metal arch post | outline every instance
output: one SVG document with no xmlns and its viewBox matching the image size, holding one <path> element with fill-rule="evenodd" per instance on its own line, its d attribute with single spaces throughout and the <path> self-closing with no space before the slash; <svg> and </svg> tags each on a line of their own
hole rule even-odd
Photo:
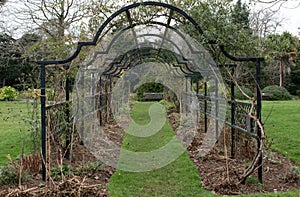
<svg viewBox="0 0 300 197">
<path fill-rule="evenodd" d="M 205 133 L 207 133 L 208 127 L 207 112 L 207 81 L 205 81 L 204 84 L 204 119 Z"/>
<path fill-rule="evenodd" d="M 67 127 L 68 132 L 66 136 L 66 152 L 65 157 L 66 159 L 70 159 L 70 146 L 69 148 L 71 141 L 71 133 L 70 135 L 71 130 L 69 129 L 71 124 L 70 123 L 70 103 L 69 105 L 70 97 L 70 80 L 68 75 L 67 75 L 65 87 L 66 91 L 65 100 L 66 98 L 66 117 L 68 125 L 68 129 Z M 69 69 L 69 65 L 67 65 L 66 64 L 65 69 Z"/>
<path fill-rule="evenodd" d="M 231 125 L 235 125 L 235 113 L 236 109 L 235 98 L 235 90 L 234 92 L 235 85 L 233 81 L 231 79 Z M 231 127 L 231 157 L 234 158 L 235 154 L 235 128 L 233 127 Z M 232 70 L 231 71 L 233 76 L 235 68 L 236 67 L 232 67 Z"/>
<path fill-rule="evenodd" d="M 101 127 L 102 125 L 102 108 L 101 110 L 102 106 L 102 73 L 99 78 L 99 119 L 101 120 L 99 120 Z"/>
<path fill-rule="evenodd" d="M 262 109 L 261 92 L 260 88 L 261 80 L 261 75 L 260 71 L 261 67 L 260 61 L 257 61 L 256 64 L 256 78 L 257 88 L 256 86 L 257 92 L 257 110 L 256 115 L 260 122 L 261 120 L 261 107 Z M 262 184 L 263 182 L 263 177 L 262 173 L 263 169 L 262 170 L 263 156 L 261 152 L 258 163 L 258 178 L 260 183 Z M 258 149 L 261 145 L 261 143 L 262 135 L 261 129 L 258 125 L 257 127 L 258 145 Z"/>
<path fill-rule="evenodd" d="M 96 107 L 95 106 L 95 74 L 93 71 L 91 74 L 91 91 L 90 89 L 91 95 L 90 94 L 91 101 L 91 105 L 93 108 L 92 112 L 93 110 L 94 112 Z"/>
<path fill-rule="evenodd" d="M 84 130 L 85 124 L 84 107 L 80 107 L 80 111 L 82 119 L 82 123 L 80 128 L 81 138 L 81 145 L 84 145 L 84 141 L 83 141 L 85 133 Z M 85 71 L 83 68 L 81 71 L 81 75 L 80 79 L 81 85 L 82 90 L 86 89 L 85 88 Z M 81 98 L 85 98 L 84 92 L 83 90 L 81 94 Z M 82 106 L 82 102 L 83 103 L 85 102 L 82 100 L 80 100 Z"/>
<path fill-rule="evenodd" d="M 184 107 L 184 111 L 186 117 L 187 115 L 188 108 L 187 104 L 188 94 L 187 96 L 188 88 L 188 78 L 186 75 L 185 80 L 185 88 L 184 101 L 184 105 L 183 103 Z"/>
<path fill-rule="evenodd" d="M 42 180 L 45 181 L 46 181 L 46 164 L 47 160 L 46 155 L 46 141 L 47 137 L 46 130 L 46 103 L 45 86 L 46 86 L 45 79 L 45 74 L 46 76 L 45 69 L 45 64 L 41 64 L 41 70 L 40 74 L 41 80 L 41 93 L 40 97 L 41 105 L 41 137 L 42 159 Z"/>
<path fill-rule="evenodd" d="M 198 108 L 199 106 L 198 110 L 199 109 L 196 114 L 197 114 L 197 118 L 196 116 L 197 120 L 197 127 L 199 127 L 200 123 L 199 117 L 200 107 L 200 103 L 198 100 Z M 196 83 L 196 97 L 198 97 L 199 93 L 199 80 L 197 76 Z"/>
<path fill-rule="evenodd" d="M 196 82 L 196 93 L 198 96 L 199 92 L 199 79 L 197 77 Z"/>
<path fill-rule="evenodd" d="M 109 92 L 107 96 L 107 104 L 109 107 L 107 110 L 108 117 L 111 118 L 112 111 L 111 108 L 112 95 L 113 85 L 112 75 L 109 75 Z"/>
<path fill-rule="evenodd" d="M 218 87 L 218 79 L 216 79 L 215 82 L 215 122 L 216 126 L 215 124 L 216 134 L 216 142 L 218 142 L 219 131 L 219 127 L 218 126 L 219 122 L 218 117 L 219 119 L 219 112 L 218 114 L 219 109 L 219 105 L 218 98 L 219 98 L 218 96 L 219 92 Z"/>
</svg>

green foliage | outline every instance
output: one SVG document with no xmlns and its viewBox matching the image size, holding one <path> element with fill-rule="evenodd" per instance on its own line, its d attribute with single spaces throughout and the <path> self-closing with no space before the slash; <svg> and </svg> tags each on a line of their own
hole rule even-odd
<svg viewBox="0 0 300 197">
<path fill-rule="evenodd" d="M 66 164 L 64 164 L 64 165 L 56 167 L 54 167 L 52 168 L 50 173 L 50 177 L 55 178 L 63 178 L 60 176 L 73 175 L 73 172 L 71 168 L 68 168 L 70 167 Z"/>
<path fill-rule="evenodd" d="M 74 170 L 74 175 L 79 175 L 83 176 L 81 175 L 91 174 L 91 172 L 95 172 L 96 171 L 101 170 L 101 166 L 104 164 L 100 161 L 95 161 L 97 162 L 93 162 L 86 164 L 80 165 L 80 166 L 72 170 L 73 172 Z"/>
<path fill-rule="evenodd" d="M 267 54 L 267 59 L 275 59 L 279 60 L 283 58 L 288 58 L 292 55 L 295 55 L 297 52 L 297 37 L 293 36 L 291 33 L 287 32 L 283 32 L 282 34 L 273 34 L 268 36 L 264 43 L 265 45 L 265 49 L 268 55 Z"/>
<path fill-rule="evenodd" d="M 239 2 L 233 5 L 232 1 L 214 0 L 205 0 L 200 2 L 193 1 L 194 5 L 190 9 L 189 14 L 191 15 L 204 31 L 204 39 L 215 41 L 218 45 L 222 45 L 226 46 L 226 50 L 235 55 L 240 56 L 252 56 L 257 53 L 254 43 L 256 42 L 255 36 L 251 34 L 249 23 L 249 16 L 250 10 L 246 5 Z M 193 36 L 197 36 L 192 32 L 197 32 L 192 28 L 188 26 L 183 30 Z M 183 9 L 187 10 L 185 9 L 191 5 L 182 5 Z M 216 55 L 216 51 L 212 50 L 211 53 L 212 55 Z M 198 38 L 199 41 L 203 43 L 203 38 Z M 221 56 L 219 57 L 215 56 L 214 58 L 221 58 Z M 250 46 L 252 50 L 249 50 Z M 188 4 L 193 4 L 189 2 Z"/>
<path fill-rule="evenodd" d="M 26 90 L 23 95 L 25 97 L 23 98 L 30 99 L 39 99 L 40 97 L 40 89 L 32 89 L 30 88 Z"/>
<path fill-rule="evenodd" d="M 46 98 L 49 100 L 54 100 L 56 96 L 56 93 L 54 89 L 46 89 Z"/>
<path fill-rule="evenodd" d="M 146 83 L 138 87 L 135 91 L 137 94 L 137 100 L 142 101 L 144 100 L 144 93 L 159 93 L 163 92 L 164 88 L 165 87 L 161 84 L 157 83 Z"/>
<path fill-rule="evenodd" d="M 19 183 L 20 180 L 21 182 L 21 183 L 29 179 L 30 178 L 30 174 L 26 171 L 23 171 L 21 175 L 20 172 L 20 168 L 19 164 L 13 161 L 9 164 L 9 165 L 1 167 L 0 170 L 0 185 L 15 185 Z"/>
<path fill-rule="evenodd" d="M 15 80 L 18 76 L 17 77 L 16 72 L 19 73 L 18 70 L 12 69 L 19 65 L 20 61 L 21 53 L 20 49 L 16 43 L 16 40 L 14 39 L 10 36 L 6 34 L 0 34 L 0 74 L 1 72 L 0 79 L 3 86 L 7 84 L 12 85 Z"/>
<path fill-rule="evenodd" d="M 158 102 L 163 105 L 168 109 L 175 109 L 176 107 L 174 103 L 173 102 L 169 102 L 165 100 L 162 100 Z"/>
<path fill-rule="evenodd" d="M 16 90 L 16 89 L 10 86 L 6 86 L 2 88 L 0 88 L 0 100 L 3 101 L 12 101 L 17 99 L 19 95 L 19 94 Z"/>
<path fill-rule="evenodd" d="M 40 89 L 35 89 L 29 88 L 23 93 L 23 97 L 27 99 L 36 99 L 34 100 L 40 99 L 41 91 Z M 46 98 L 51 101 L 55 99 L 56 93 L 54 89 L 46 89 Z"/>
<path fill-rule="evenodd" d="M 249 23 L 250 10 L 246 3 L 242 4 L 241 0 L 238 0 L 234 6 L 232 14 L 232 22 L 235 24 L 239 25 L 241 28 L 250 29 L 250 21 Z"/>
<path fill-rule="evenodd" d="M 0 168 L 0 185 L 14 185 L 18 183 L 19 176 L 18 178 L 18 173 L 17 169 L 13 166 L 12 165 L 8 165 L 6 166 L 2 166 L 4 167 Z"/>
<path fill-rule="evenodd" d="M 283 87 L 282 87 L 275 85 L 271 85 L 273 86 L 268 86 L 263 89 L 262 92 L 264 93 L 268 93 L 273 94 L 273 96 L 269 98 L 266 99 L 273 100 L 291 100 L 292 98 L 291 94 Z"/>
<path fill-rule="evenodd" d="M 299 60 L 295 63 L 297 64 L 296 66 L 292 66 L 291 69 L 290 79 L 291 83 L 290 84 L 289 83 L 287 88 L 290 93 L 294 95 L 300 95 L 300 93 L 297 93 L 297 91 L 300 91 L 300 60 Z M 300 48 L 300 45 L 299 46 Z"/>
<path fill-rule="evenodd" d="M 31 82 L 33 76 L 36 76 L 37 80 L 38 69 L 34 69 L 37 65 L 33 61 L 37 59 L 36 56 L 36 52 L 32 51 L 28 51 L 30 47 L 34 45 L 38 40 L 38 36 L 34 34 L 27 34 L 23 35 L 20 39 L 15 39 L 11 37 L 6 34 L 0 34 L 0 70 L 1 74 L 0 77 L 0 81 L 3 86 L 8 85 L 12 86 L 17 87 L 17 84 L 23 84 L 18 87 L 19 91 L 24 88 L 24 84 Z"/>
<path fill-rule="evenodd" d="M 262 50 L 266 59 L 267 65 L 264 69 L 266 74 L 265 79 L 267 81 L 274 81 L 270 84 L 277 84 L 279 81 L 279 85 L 287 87 L 294 95 L 295 91 L 295 84 L 294 80 L 297 80 L 297 70 L 298 69 L 294 70 L 295 65 L 295 61 L 298 54 L 299 40 L 297 37 L 288 32 L 284 32 L 281 34 L 272 34 L 267 37 L 264 41 L 263 45 L 264 49 Z M 289 82 L 288 79 L 292 77 L 292 78 Z M 278 76 L 279 73 L 279 78 Z M 292 80 L 292 85 L 291 83 Z"/>
<path fill-rule="evenodd" d="M 235 95 L 235 99 L 243 100 L 248 99 L 247 97 L 243 95 L 239 88 L 235 87 L 234 89 Z M 249 96 L 252 97 L 255 95 L 253 93 L 249 88 L 245 87 L 240 87 L 243 92 Z"/>
<path fill-rule="evenodd" d="M 253 175 L 255 176 L 251 175 L 246 179 L 246 183 L 249 184 L 260 184 L 260 183 L 258 179 L 255 175 Z"/>
<path fill-rule="evenodd" d="M 285 179 L 290 181 L 291 180 L 296 180 L 294 181 L 300 180 L 300 167 L 298 166 L 291 166 L 287 174 Z"/>
</svg>

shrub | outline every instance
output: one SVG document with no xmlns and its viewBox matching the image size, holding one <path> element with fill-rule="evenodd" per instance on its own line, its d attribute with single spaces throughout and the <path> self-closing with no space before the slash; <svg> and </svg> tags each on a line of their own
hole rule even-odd
<svg viewBox="0 0 300 197">
<path fill-rule="evenodd" d="M 168 109 L 175 109 L 176 107 L 174 103 L 173 102 L 169 102 L 165 100 L 161 100 L 159 103 L 163 105 Z"/>
<path fill-rule="evenodd" d="M 18 175 L 18 171 L 14 166 L 10 165 L 2 167 L 1 166 L 0 173 L 0 184 L 3 185 L 14 185 L 18 183 L 18 179 L 19 179 Z"/>
<path fill-rule="evenodd" d="M 56 93 L 54 89 L 46 89 L 46 98 L 49 100 L 53 101 L 55 99 L 56 95 Z"/>
<path fill-rule="evenodd" d="M 266 100 L 291 100 L 293 98 L 289 92 L 283 87 L 281 87 L 276 85 L 273 85 L 265 87 L 262 91 L 264 93 L 268 93 L 273 94 L 273 96 L 269 98 L 266 98 Z"/>
<path fill-rule="evenodd" d="M 9 100 L 10 101 L 16 100 L 19 95 L 19 94 L 16 89 L 10 86 L 6 86 L 2 88 L 0 88 L 0 99 L 1 101 L 5 100 Z"/>
<path fill-rule="evenodd" d="M 39 99 L 40 97 L 41 92 L 40 89 L 31 89 L 29 88 L 26 92 L 25 90 L 24 97 L 27 99 Z"/>
<path fill-rule="evenodd" d="M 244 96 L 238 87 L 235 87 L 234 89 L 235 95 L 235 99 L 243 100 L 248 99 L 248 98 Z M 240 87 L 243 92 L 249 96 L 252 97 L 255 95 L 253 93 L 249 88 L 245 87 Z"/>
<path fill-rule="evenodd" d="M 15 185 L 19 183 L 19 181 L 24 182 L 31 178 L 29 172 L 23 170 L 21 176 L 20 173 L 20 167 L 16 162 L 12 162 L 12 163 L 5 166 L 0 167 L 0 185 Z"/>
<path fill-rule="evenodd" d="M 24 93 L 24 98 L 29 99 L 35 99 L 35 100 L 40 98 L 41 92 L 41 90 L 39 89 L 32 89 L 31 88 L 27 89 Z M 56 95 L 56 93 L 54 89 L 46 89 L 46 98 L 51 101 L 55 99 Z"/>
<path fill-rule="evenodd" d="M 158 93 L 163 92 L 164 86 L 162 84 L 156 83 L 145 83 L 138 87 L 135 91 L 137 95 L 137 100 L 142 101 L 144 100 L 144 93 Z"/>
</svg>

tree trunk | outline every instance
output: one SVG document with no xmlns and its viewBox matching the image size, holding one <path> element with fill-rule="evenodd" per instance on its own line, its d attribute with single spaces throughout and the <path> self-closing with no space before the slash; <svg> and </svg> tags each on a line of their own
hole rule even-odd
<svg viewBox="0 0 300 197">
<path fill-rule="evenodd" d="M 279 86 L 282 87 L 283 86 L 284 76 L 284 70 L 283 72 L 284 68 L 283 70 L 284 63 L 282 59 L 280 61 L 280 77 Z"/>
</svg>

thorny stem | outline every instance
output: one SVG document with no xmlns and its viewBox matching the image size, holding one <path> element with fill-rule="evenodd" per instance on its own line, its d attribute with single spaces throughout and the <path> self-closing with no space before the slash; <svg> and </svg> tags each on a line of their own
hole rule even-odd
<svg viewBox="0 0 300 197">
<path fill-rule="evenodd" d="M 249 117 L 253 119 L 257 124 L 261 132 L 260 145 L 257 150 L 257 152 L 251 163 L 251 165 L 245 170 L 238 183 L 239 184 L 244 183 L 248 176 L 249 176 L 260 166 L 256 167 L 258 163 L 260 158 L 262 157 L 264 142 L 265 137 L 264 128 L 262 123 L 260 119 L 255 115 L 254 114 L 255 103 L 256 99 L 253 97 L 251 97 L 244 92 L 239 85 L 232 75 L 230 71 L 225 67 L 224 68 L 229 76 L 241 93 L 251 101 L 251 107 L 249 113 L 248 112 Z"/>
<path fill-rule="evenodd" d="M 229 182 L 230 181 L 229 172 L 228 157 L 227 151 L 226 140 L 226 132 L 224 132 L 223 142 L 224 144 L 225 160 L 226 164 L 227 180 Z M 226 131 L 226 126 L 224 126 L 224 131 Z"/>
</svg>

